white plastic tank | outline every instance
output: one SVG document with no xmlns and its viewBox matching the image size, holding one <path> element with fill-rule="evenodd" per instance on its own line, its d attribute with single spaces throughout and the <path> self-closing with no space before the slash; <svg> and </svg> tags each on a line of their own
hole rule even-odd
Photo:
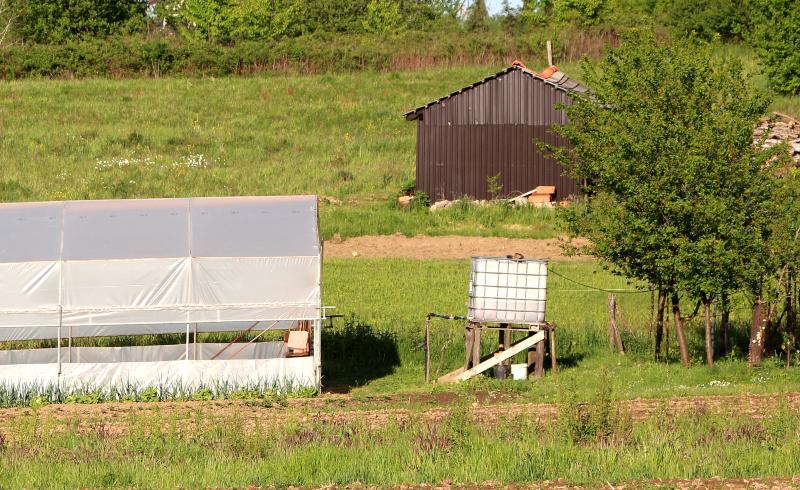
<svg viewBox="0 0 800 490">
<path fill-rule="evenodd" d="M 531 324 L 544 323 L 545 319 L 547 276 L 547 261 L 532 259 L 518 259 L 502 257 L 472 257 L 469 290 L 468 319 L 477 322 L 492 322 L 518 324 Z"/>
</svg>

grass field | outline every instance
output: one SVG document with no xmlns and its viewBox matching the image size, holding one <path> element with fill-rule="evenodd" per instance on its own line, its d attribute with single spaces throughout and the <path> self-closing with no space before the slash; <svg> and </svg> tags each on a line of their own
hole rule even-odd
<svg viewBox="0 0 800 490">
<path fill-rule="evenodd" d="M 550 237 L 559 233 L 550 221 L 528 213 L 505 210 L 458 211 L 440 216 L 406 213 L 391 205 L 392 198 L 415 176 L 415 126 L 401 117 L 405 111 L 496 71 L 501 67 L 469 66 L 385 73 L 370 72 L 300 76 L 280 74 L 246 78 L 31 81 L 3 82 L 0 89 L 0 201 L 237 195 L 316 194 L 341 200 L 343 205 L 324 205 L 321 211 L 324 237 L 339 233 L 344 237 L 368 234 L 445 234 Z M 798 115 L 798 97 L 776 99 L 773 108 Z M 729 48 L 730 53 L 748 61 L 749 70 L 758 71 L 751 54 L 741 48 Z M 580 69 L 575 63 L 561 68 L 579 78 Z M 764 86 L 764 77 L 754 76 L 755 83 Z"/>
<path fill-rule="evenodd" d="M 687 323 L 692 365 L 680 367 L 674 333 L 669 327 L 667 360 L 653 361 L 652 294 L 588 261 L 552 261 L 548 282 L 548 320 L 557 323 L 559 368 L 538 381 L 497 381 L 484 376 L 453 387 L 423 384 L 423 328 L 426 313 L 465 314 L 469 265 L 467 260 L 328 258 L 323 265 L 324 303 L 337 307 L 333 328 L 325 330 L 323 354 L 324 384 L 370 409 L 374 400 L 395 396 L 452 396 L 453 412 L 434 424 L 424 417 L 427 406 L 410 405 L 411 419 L 370 427 L 362 417 L 327 423 L 315 421 L 311 407 L 276 407 L 266 418 L 282 416 L 279 426 L 264 427 L 246 418 L 249 409 L 273 409 L 273 394 L 233 405 L 228 412 L 214 413 L 214 406 L 190 405 L 182 419 L 157 406 L 147 414 L 136 414 L 126 405 L 109 405 L 110 412 L 124 411 L 124 424 L 112 427 L 102 418 L 48 418 L 46 410 L 62 411 L 63 406 L 5 409 L 0 414 L 0 487 L 185 487 L 351 483 L 382 485 L 431 482 L 527 482 L 558 479 L 592 485 L 659 478 L 791 476 L 800 473 L 800 419 L 785 407 L 763 412 L 756 420 L 743 411 L 727 417 L 704 411 L 678 414 L 665 410 L 636 421 L 612 402 L 620 399 L 800 392 L 800 356 L 786 362 L 771 356 L 761 367 L 746 367 L 749 314 L 746 297 L 734 298 L 733 351 L 709 370 L 703 363 L 703 334 L 698 317 Z M 332 197 L 319 208 L 322 237 L 380 234 L 449 234 L 546 238 L 561 234 L 553 210 L 514 210 L 504 206 L 478 207 L 461 203 L 440 213 L 398 209 L 391 201 L 414 173 L 414 125 L 401 118 L 404 111 L 495 71 L 498 67 L 466 67 L 402 72 L 211 79 L 29 81 L 0 83 L 0 201 L 309 193 Z M 512 395 L 517 402 L 560 402 L 558 420 L 543 425 L 527 417 L 499 418 L 489 425 L 471 420 L 467 406 L 481 393 Z M 441 375 L 464 362 L 463 323 L 435 320 L 431 343 L 433 375 Z M 626 355 L 610 354 L 607 342 L 607 289 L 617 290 Z M 775 99 L 771 109 L 800 115 L 800 97 Z M 750 53 L 729 48 L 756 70 Z M 102 399 L 89 396 L 70 401 L 93 403 Z M 484 337 L 484 353 L 496 340 Z"/>
<path fill-rule="evenodd" d="M 780 360 L 771 360 L 756 370 L 747 369 L 746 358 L 749 313 L 743 297 L 733 316 L 734 352 L 722 359 L 710 370 L 704 366 L 703 335 L 699 317 L 687 326 L 693 364 L 687 369 L 680 367 L 674 331 L 669 332 L 669 363 L 655 362 L 652 355 L 651 296 L 649 292 L 617 293 L 627 354 L 623 357 L 608 353 L 607 328 L 607 293 L 595 289 L 634 289 L 625 280 L 609 273 L 593 262 L 551 262 L 548 283 L 548 320 L 558 324 L 558 356 L 561 368 L 557 376 L 548 376 L 542 381 L 509 384 L 482 377 L 458 389 L 511 389 L 534 400 L 553 401 L 566 385 L 587 397 L 598 384 L 611 384 L 618 395 L 626 398 L 800 390 L 797 361 L 787 371 Z M 336 312 L 350 319 L 337 319 L 338 329 L 347 330 L 345 324 L 369 326 L 369 332 L 361 332 L 362 342 L 355 336 L 354 343 L 341 351 L 329 343 L 327 381 L 334 385 L 346 384 L 356 396 L 412 390 L 437 390 L 454 388 L 426 387 L 423 382 L 423 351 L 421 347 L 425 315 L 429 312 L 465 314 L 469 264 L 467 260 L 327 259 L 324 272 L 325 303 L 337 306 Z M 432 363 L 435 374 L 443 374 L 463 363 L 464 351 L 463 323 L 440 320 L 432 324 Z M 484 338 L 484 353 L 497 340 Z M 338 340 L 335 329 L 327 333 Z M 343 358 L 353 358 L 354 362 L 342 362 Z"/>
</svg>

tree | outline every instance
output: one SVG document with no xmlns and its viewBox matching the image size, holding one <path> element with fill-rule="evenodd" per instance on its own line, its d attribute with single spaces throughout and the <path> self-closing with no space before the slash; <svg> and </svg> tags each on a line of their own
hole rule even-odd
<svg viewBox="0 0 800 490">
<path fill-rule="evenodd" d="M 775 91 L 784 94 L 796 94 L 800 93 L 800 20 L 800 3 L 796 0 L 754 0 L 754 7 L 752 11 L 755 18 L 751 40 L 762 59 L 764 68 Z"/>
<path fill-rule="evenodd" d="M 16 16 L 14 10 L 7 0 L 0 0 L 0 48 L 4 48 L 6 40 L 12 29 Z"/>
<path fill-rule="evenodd" d="M 474 0 L 470 7 L 469 6 L 467 21 L 467 28 L 470 30 L 478 30 L 486 27 L 488 16 L 488 12 L 485 0 Z"/>
<path fill-rule="evenodd" d="M 610 50 L 598 63 L 584 62 L 584 80 L 591 90 L 589 95 L 575 95 L 574 103 L 565 107 L 569 123 L 556 129 L 571 142 L 571 148 L 554 150 L 573 177 L 587 181 L 585 205 L 569 208 L 565 215 L 570 233 L 588 238 L 590 243 L 586 251 L 604 260 L 616 273 L 654 285 L 659 291 L 659 309 L 666 307 L 666 298 L 672 303 L 682 363 L 688 366 L 689 356 L 680 301 L 681 293 L 705 305 L 706 311 L 717 294 L 757 283 L 761 263 L 766 263 L 769 203 L 773 181 L 763 167 L 768 155 L 752 146 L 752 127 L 766 108 L 767 100 L 752 88 L 739 63 L 717 58 L 708 44 L 659 43 L 651 33 L 635 32 L 625 37 L 620 48 Z M 710 331 L 707 327 L 707 361 L 713 362 Z"/>
</svg>

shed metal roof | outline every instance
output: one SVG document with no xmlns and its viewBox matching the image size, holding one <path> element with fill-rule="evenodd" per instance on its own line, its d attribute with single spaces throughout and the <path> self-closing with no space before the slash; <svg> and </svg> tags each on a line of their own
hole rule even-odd
<svg viewBox="0 0 800 490">
<path fill-rule="evenodd" d="M 425 104 L 405 113 L 404 116 L 407 120 L 415 120 L 420 118 L 423 111 L 432 106 L 447 100 L 509 73 L 516 70 L 566 93 L 585 93 L 589 91 L 587 87 L 570 78 L 564 73 L 554 66 L 549 67 L 539 74 L 527 68 L 520 62 L 515 62 L 511 66 L 485 78 Z"/>
</svg>

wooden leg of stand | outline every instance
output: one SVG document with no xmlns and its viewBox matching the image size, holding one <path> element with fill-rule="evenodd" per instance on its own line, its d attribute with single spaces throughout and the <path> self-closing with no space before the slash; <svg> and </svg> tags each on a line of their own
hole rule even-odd
<svg viewBox="0 0 800 490">
<path fill-rule="evenodd" d="M 544 358 L 546 342 L 544 339 L 536 344 L 535 349 L 535 378 L 542 378 L 544 374 Z"/>
</svg>

